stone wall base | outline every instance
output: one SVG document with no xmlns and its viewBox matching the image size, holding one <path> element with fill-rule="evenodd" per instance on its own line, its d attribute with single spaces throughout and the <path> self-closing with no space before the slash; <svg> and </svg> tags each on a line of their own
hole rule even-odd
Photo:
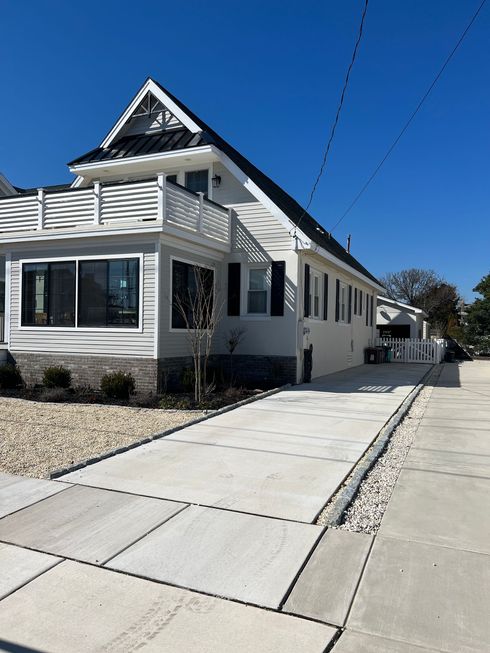
<svg viewBox="0 0 490 653">
<path fill-rule="evenodd" d="M 119 371 L 130 372 L 135 379 L 137 392 L 161 392 L 182 390 L 183 370 L 193 370 L 193 361 L 190 356 L 155 359 L 136 357 L 96 356 L 56 354 L 45 354 L 21 352 L 10 352 L 9 359 L 19 367 L 24 380 L 28 385 L 41 384 L 44 368 L 60 364 L 72 371 L 72 385 L 98 388 L 102 376 L 109 372 Z M 296 382 L 296 358 L 285 356 L 269 356 L 233 355 L 232 365 L 228 355 L 215 355 L 210 358 L 208 380 L 219 385 L 229 382 L 231 373 L 235 385 L 255 386 L 265 389 Z"/>
<path fill-rule="evenodd" d="M 72 385 L 89 387 L 94 389 L 99 388 L 101 378 L 104 374 L 121 370 L 132 374 L 136 383 L 136 390 L 140 392 L 156 392 L 158 379 L 158 366 L 156 359 L 138 357 L 136 358 L 109 356 L 85 356 L 58 354 L 44 354 L 21 352 L 10 352 L 10 358 L 20 369 L 24 381 L 29 385 L 42 383 L 44 369 L 50 366 L 61 365 L 69 369 L 72 374 Z"/>
</svg>

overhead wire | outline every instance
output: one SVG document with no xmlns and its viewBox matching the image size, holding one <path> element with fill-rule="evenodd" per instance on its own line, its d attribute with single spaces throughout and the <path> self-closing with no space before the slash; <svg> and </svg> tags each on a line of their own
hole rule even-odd
<svg viewBox="0 0 490 653">
<path fill-rule="evenodd" d="M 479 14 L 487 0 L 483 0 L 455 45 L 445 60 L 442 66 L 425 93 L 397 136 L 388 149 L 378 165 L 344 212 L 328 233 L 332 233 L 340 224 L 349 213 L 369 186 L 404 134 L 439 80 L 445 69 L 460 46 Z"/>
<path fill-rule="evenodd" d="M 298 229 L 311 204 L 321 178 L 324 172 L 330 150 L 335 134 L 339 120 L 349 82 L 350 75 L 356 59 L 363 32 L 365 19 L 368 7 L 369 0 L 365 0 L 365 2 L 361 18 L 358 34 L 345 78 L 339 102 L 334 120 L 331 128 L 329 138 L 324 153 L 319 172 L 311 190 L 307 204 L 302 213 L 298 221 L 292 230 L 294 237 Z"/>
</svg>

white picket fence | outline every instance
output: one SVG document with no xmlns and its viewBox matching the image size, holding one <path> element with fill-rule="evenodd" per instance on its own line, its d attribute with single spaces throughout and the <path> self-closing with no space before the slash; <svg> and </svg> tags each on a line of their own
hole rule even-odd
<svg viewBox="0 0 490 653">
<path fill-rule="evenodd" d="M 376 338 L 376 346 L 388 345 L 392 351 L 392 361 L 402 363 L 441 363 L 444 359 L 446 348 L 446 341 L 442 339 L 433 340 L 425 339 L 381 338 Z"/>
</svg>

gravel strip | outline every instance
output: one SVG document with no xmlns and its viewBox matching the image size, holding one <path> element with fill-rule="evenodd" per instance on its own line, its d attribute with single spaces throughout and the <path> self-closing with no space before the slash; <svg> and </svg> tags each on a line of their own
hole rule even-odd
<svg viewBox="0 0 490 653">
<path fill-rule="evenodd" d="M 338 528 L 355 532 L 374 534 L 378 531 L 383 516 L 402 467 L 420 424 L 434 387 L 442 370 L 442 366 L 437 366 L 435 370 L 412 404 L 406 416 L 393 433 L 384 451 L 362 482 L 354 499 L 345 512 L 341 523 Z M 317 523 L 323 525 L 327 524 L 331 505 L 335 499 L 334 496 L 319 517 Z M 348 486 L 349 479 L 345 482 Z"/>
<path fill-rule="evenodd" d="M 117 406 L 37 402 L 13 398 L 0 398 L 0 471 L 39 478 L 48 478 L 51 471 L 103 453 L 115 448 L 128 445 L 146 436 L 184 424 L 202 415 L 203 411 L 173 411 Z"/>
</svg>

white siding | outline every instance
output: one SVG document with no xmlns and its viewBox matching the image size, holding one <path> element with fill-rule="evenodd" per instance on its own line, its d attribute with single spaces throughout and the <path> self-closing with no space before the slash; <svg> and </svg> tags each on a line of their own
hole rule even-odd
<svg viewBox="0 0 490 653">
<path fill-rule="evenodd" d="M 188 337 L 185 329 L 179 330 L 171 330 L 171 263 L 172 257 L 191 263 L 206 265 L 215 269 L 215 276 L 216 300 L 218 305 L 223 302 L 221 288 L 221 276 L 222 262 L 210 255 L 197 254 L 189 251 L 184 242 L 181 248 L 163 244 L 161 250 L 160 277 L 160 351 L 159 358 L 170 358 L 191 355 Z"/>
<path fill-rule="evenodd" d="M 304 335 L 304 348 L 308 348 L 313 343 L 313 365 L 312 374 L 313 378 L 338 371 L 353 366 L 364 364 L 364 349 L 373 344 L 375 335 L 376 305 L 376 293 L 375 289 L 331 264 L 322 261 L 317 258 L 302 256 L 300 260 L 301 270 L 301 279 L 304 275 L 304 264 L 308 263 L 312 269 L 319 271 L 322 275 L 325 271 L 329 276 L 328 307 L 328 320 L 308 318 L 304 318 L 304 326 L 309 332 Z M 352 316 L 350 324 L 335 321 L 336 295 L 336 279 L 352 286 Z M 363 304 L 361 316 L 354 314 L 354 289 L 363 290 Z M 366 312 L 367 308 L 366 295 L 373 296 L 373 326 L 366 326 Z M 301 305 L 304 303 L 301 297 Z M 323 300 L 321 304 L 323 310 Z"/>
<path fill-rule="evenodd" d="M 137 245 L 128 240 L 115 244 L 107 242 L 65 246 L 59 245 L 48 248 L 24 249 L 12 253 L 12 294 L 10 323 L 11 327 L 10 349 L 14 352 L 38 352 L 89 355 L 109 355 L 153 357 L 154 351 L 155 309 L 155 247 L 153 242 Z M 96 258 L 118 254 L 122 256 L 143 254 L 143 276 L 140 280 L 140 288 L 143 292 L 143 330 L 99 330 L 68 328 L 64 329 L 54 329 L 38 327 L 28 328 L 20 328 L 20 260 L 29 259 L 34 262 L 39 259 L 84 256 L 92 256 Z"/>
<path fill-rule="evenodd" d="M 297 298 L 297 253 L 290 251 L 281 251 L 270 253 L 263 249 L 260 259 L 247 259 L 247 255 L 243 254 L 239 257 L 235 254 L 231 260 L 241 263 L 241 316 L 226 316 L 226 306 L 220 328 L 221 336 L 216 343 L 216 347 L 219 353 L 226 353 L 225 338 L 230 329 L 237 328 L 246 330 L 245 338 L 235 353 L 242 355 L 287 356 L 296 356 L 297 326 L 296 308 Z M 269 316 L 260 317 L 247 314 L 248 270 L 256 265 L 262 265 L 269 268 L 273 260 L 285 261 L 285 300 L 283 316 Z M 227 264 L 223 268 L 222 284 L 225 298 L 227 294 Z M 268 300 L 270 304 L 270 287 Z"/>
<path fill-rule="evenodd" d="M 219 175 L 221 179 L 220 187 L 212 189 L 212 197 L 214 201 L 226 206 L 241 203 L 245 203 L 256 202 L 256 198 L 243 186 L 227 168 L 220 163 L 213 163 L 213 175 Z"/>
<path fill-rule="evenodd" d="M 251 260 L 256 259 L 262 251 L 273 252 L 291 250 L 291 238 L 288 232 L 276 218 L 259 202 L 250 203 L 237 204 L 231 205 L 236 215 L 232 230 L 232 251 L 246 251 Z"/>
</svg>

